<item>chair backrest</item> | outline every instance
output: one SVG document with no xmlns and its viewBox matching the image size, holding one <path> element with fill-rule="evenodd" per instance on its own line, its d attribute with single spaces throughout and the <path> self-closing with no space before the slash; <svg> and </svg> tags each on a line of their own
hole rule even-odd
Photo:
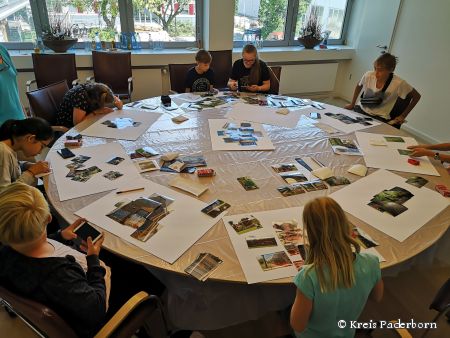
<svg viewBox="0 0 450 338">
<path fill-rule="evenodd" d="M 40 117 L 48 121 L 51 125 L 55 125 L 56 121 L 56 116 L 64 96 L 68 92 L 69 88 L 66 81 L 61 81 L 56 83 L 55 83 L 33 91 L 26 93 L 30 104 L 30 108 L 33 116 Z"/>
<path fill-rule="evenodd" d="M 170 80 L 171 90 L 176 92 L 179 93 L 184 93 L 186 89 L 185 84 L 186 75 L 189 69 L 195 66 L 197 64 L 192 63 L 190 64 L 169 64 L 169 74 Z"/>
<path fill-rule="evenodd" d="M 449 278 L 438 291 L 430 306 L 430 309 L 433 309 L 439 312 L 441 312 L 447 309 L 450 305 L 450 278 Z"/>
<path fill-rule="evenodd" d="M 92 51 L 93 71 L 96 82 L 104 83 L 110 87 L 114 94 L 122 96 L 128 96 L 128 78 L 132 77 L 131 58 L 131 52 L 114 52 Z"/>
<path fill-rule="evenodd" d="M 223 88 L 227 87 L 227 84 L 230 77 L 232 66 L 232 50 L 221 50 L 219 51 L 210 51 L 212 58 L 211 67 L 214 72 L 215 82 L 214 88 Z"/>
<path fill-rule="evenodd" d="M 70 326 L 56 313 L 53 310 L 42 304 L 18 295 L 1 286 L 0 287 L 0 300 L 10 311 L 18 315 L 30 328 L 43 337 L 55 337 L 76 338 L 77 336 Z"/>
<path fill-rule="evenodd" d="M 278 95 L 279 94 L 279 90 L 281 75 L 281 71 L 282 67 L 280 66 L 271 66 L 270 68 L 269 66 L 270 82 L 270 88 L 269 93 L 272 94 Z"/>
<path fill-rule="evenodd" d="M 37 88 L 41 88 L 46 86 L 63 80 L 67 80 L 69 87 L 72 88 L 72 82 L 78 78 L 77 73 L 75 57 L 75 54 L 71 53 L 67 54 L 62 53 L 60 54 L 39 54 L 33 53 L 32 56 L 33 66 Z"/>
</svg>

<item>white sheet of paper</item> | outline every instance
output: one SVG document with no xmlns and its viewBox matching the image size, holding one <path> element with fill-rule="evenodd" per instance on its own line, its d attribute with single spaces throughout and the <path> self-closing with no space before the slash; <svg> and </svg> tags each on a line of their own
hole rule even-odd
<svg viewBox="0 0 450 338">
<path fill-rule="evenodd" d="M 244 151 L 249 150 L 273 150 L 275 149 L 263 126 L 258 123 L 251 122 L 251 128 L 253 128 L 255 132 L 259 132 L 263 135 L 261 137 L 257 137 L 257 145 L 245 145 L 241 146 L 239 142 L 227 143 L 222 140 L 226 135 L 222 136 L 218 136 L 217 132 L 225 129 L 222 129 L 227 122 L 232 123 L 239 127 L 242 121 L 225 119 L 208 119 L 212 146 L 212 150 L 240 150 Z"/>
<path fill-rule="evenodd" d="M 390 172 L 381 169 L 333 193 L 329 196 L 337 201 L 344 210 L 386 234 L 401 242 L 410 236 L 443 210 L 449 205 L 449 201 L 438 193 L 425 187 L 419 188 L 406 183 L 406 179 Z M 402 204 L 409 209 L 394 217 L 386 212 L 381 212 L 367 205 L 373 197 L 384 190 L 388 190 L 397 187 L 403 188 L 411 192 L 414 196 Z"/>
<path fill-rule="evenodd" d="M 276 112 L 279 108 L 268 107 L 264 106 L 254 105 L 239 102 L 233 105 L 232 104 L 230 111 L 226 115 L 226 117 L 231 119 L 248 121 L 259 123 L 266 124 L 289 128 L 296 128 L 302 114 L 300 108 L 290 108 L 290 113 L 286 115 L 278 114 Z"/>
<path fill-rule="evenodd" d="M 287 277 L 295 276 L 298 272 L 294 265 L 274 269 L 265 272 L 260 266 L 257 259 L 259 255 L 272 253 L 281 251 L 285 251 L 291 261 L 302 259 L 300 256 L 290 256 L 282 244 L 277 236 L 272 223 L 279 221 L 295 220 L 298 224 L 299 229 L 303 229 L 302 220 L 303 207 L 290 208 L 228 216 L 223 217 L 224 224 L 242 268 L 248 283 L 250 284 L 272 280 Z M 262 228 L 241 234 L 239 234 L 229 225 L 229 221 L 236 223 L 244 217 L 248 217 L 252 215 L 261 222 Z M 278 245 L 269 247 L 255 248 L 249 249 L 246 240 L 248 236 L 267 237 L 275 237 Z"/>
<path fill-rule="evenodd" d="M 117 110 L 104 116 L 81 132 L 82 135 L 98 137 L 128 140 L 137 140 L 162 114 L 157 112 L 140 109 L 128 108 L 121 110 Z M 135 122 L 140 122 L 140 125 L 135 127 L 129 127 L 121 129 L 109 127 L 101 123 L 108 120 L 112 121 L 117 118 L 131 118 Z"/>
<path fill-rule="evenodd" d="M 176 178 L 170 181 L 169 184 L 170 186 L 183 190 L 192 194 L 198 197 L 199 196 L 209 188 L 206 186 L 189 179 L 181 177 L 176 177 Z"/>
<path fill-rule="evenodd" d="M 49 152 L 48 159 L 51 164 L 60 200 L 62 201 L 106 191 L 112 190 L 121 186 L 131 179 L 136 179 L 140 177 L 139 173 L 133 162 L 126 153 L 120 144 L 115 142 L 88 147 L 83 147 L 71 150 L 76 155 L 84 155 L 92 158 L 83 163 L 84 167 L 78 169 L 85 169 L 94 166 L 99 167 L 102 171 L 93 175 L 87 182 L 76 182 L 65 176 L 70 172 L 66 165 L 72 163 L 71 158 L 64 159 L 54 151 Z M 118 171 L 124 175 L 112 181 L 102 176 L 109 171 Z M 125 159 L 117 165 L 108 164 L 107 161 L 116 156 L 121 157 Z"/>
<path fill-rule="evenodd" d="M 136 187 L 145 187 L 145 190 L 127 193 L 118 195 L 114 192 L 77 211 L 77 215 L 85 218 L 99 227 L 116 235 L 128 242 L 154 255 L 171 264 L 173 263 L 214 225 L 219 220 L 210 217 L 200 211 L 208 204 L 146 179 L 140 178 L 139 180 L 130 182 L 127 186 Z M 170 213 L 160 221 L 161 229 L 154 235 L 145 242 L 133 238 L 131 235 L 136 229 L 119 223 L 106 216 L 110 212 L 115 209 L 114 205 L 122 200 L 126 199 L 131 201 L 140 197 L 148 197 L 155 193 L 174 199 L 173 203 L 168 206 Z"/>
<path fill-rule="evenodd" d="M 364 154 L 364 157 L 367 167 L 379 168 L 384 169 L 407 172 L 427 175 L 440 176 L 438 172 L 427 157 L 415 158 L 420 161 L 420 166 L 413 165 L 407 162 L 410 157 L 407 155 L 400 155 L 397 149 L 407 149 L 408 146 L 417 144 L 417 141 L 411 137 L 397 136 L 402 138 L 406 142 L 387 142 L 384 137 L 395 137 L 395 135 L 385 135 L 361 132 L 355 132 L 358 142 L 358 143 Z M 371 145 L 372 141 L 385 141 L 388 146 L 377 146 Z"/>
<path fill-rule="evenodd" d="M 351 133 L 360 130 L 370 128 L 377 125 L 379 125 L 382 123 L 379 121 L 374 119 L 371 121 L 367 121 L 372 125 L 366 126 L 360 123 L 346 124 L 334 118 L 325 115 L 326 112 L 337 114 L 343 114 L 353 118 L 356 117 L 367 117 L 357 113 L 353 111 L 348 110 L 338 107 L 327 104 L 322 103 L 320 104 L 326 108 L 319 111 L 321 115 L 321 122 L 329 125 L 334 128 L 339 130 L 345 133 Z M 314 111 L 318 111 L 317 109 Z"/>
</svg>

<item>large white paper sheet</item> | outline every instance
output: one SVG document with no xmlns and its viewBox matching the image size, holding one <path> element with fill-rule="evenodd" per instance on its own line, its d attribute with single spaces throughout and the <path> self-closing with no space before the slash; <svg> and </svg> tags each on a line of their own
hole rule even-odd
<svg viewBox="0 0 450 338">
<path fill-rule="evenodd" d="M 129 183 L 129 187 L 145 187 L 145 190 L 137 191 L 118 195 L 114 192 L 104 197 L 76 212 L 77 215 L 85 218 L 96 225 L 118 236 L 124 240 L 150 253 L 171 264 L 173 263 L 214 225 L 220 218 L 212 218 L 201 212 L 201 210 L 208 205 L 203 202 L 175 191 L 169 188 L 141 178 L 141 179 Z M 168 207 L 170 213 L 159 221 L 160 227 L 156 233 L 145 242 L 136 239 L 130 236 L 136 229 L 119 223 L 106 216 L 109 213 L 115 209 L 115 204 L 125 199 L 131 201 L 141 197 L 148 197 L 155 193 L 168 197 L 175 201 Z"/>
<path fill-rule="evenodd" d="M 355 123 L 347 124 L 335 118 L 326 115 L 326 113 L 339 114 L 343 114 L 352 118 L 358 117 L 362 117 L 366 118 L 367 116 L 362 115 L 355 112 L 338 107 L 327 104 L 321 103 L 325 108 L 324 110 L 320 110 L 316 109 L 314 111 L 321 113 L 321 122 L 329 125 L 334 128 L 339 130 L 345 133 L 350 133 L 354 132 L 358 130 L 366 129 L 381 124 L 381 122 L 374 119 L 370 121 L 366 121 L 371 125 L 364 125 L 360 123 Z"/>
<path fill-rule="evenodd" d="M 401 242 L 410 236 L 443 210 L 449 205 L 449 201 L 436 192 L 424 187 L 418 188 L 407 183 L 405 178 L 399 176 L 385 170 L 378 170 L 378 171 L 358 180 L 336 192 L 329 196 L 336 200 L 342 207 L 346 211 L 377 229 L 383 232 Z M 387 212 L 381 212 L 368 205 L 373 197 L 384 190 L 389 190 L 395 187 L 399 187 L 407 190 L 414 195 L 407 201 L 402 204 L 409 209 L 396 216 L 393 216 Z"/>
<path fill-rule="evenodd" d="M 107 114 L 81 132 L 82 135 L 125 140 L 137 140 L 162 114 L 157 112 L 140 109 L 126 108 L 128 109 L 118 110 Z M 132 119 L 132 121 L 140 124 L 137 126 L 131 126 L 124 128 L 112 128 L 102 123 L 108 120 L 113 122 L 117 119 Z"/>
<path fill-rule="evenodd" d="M 304 229 L 301 220 L 302 217 L 303 207 L 290 208 L 236 215 L 223 217 L 223 221 L 248 283 L 250 284 L 288 277 L 296 276 L 297 270 L 293 265 L 273 269 L 266 271 L 262 269 L 258 261 L 259 256 L 276 252 L 285 251 L 289 258 L 293 261 L 302 259 L 299 255 L 295 256 L 290 256 L 280 241 L 273 227 L 273 222 L 296 220 L 299 228 Z M 262 228 L 241 234 L 238 234 L 228 222 L 236 223 L 243 218 L 252 216 L 261 222 Z M 278 246 L 254 248 L 249 249 L 246 239 L 251 236 L 260 237 L 275 237 Z"/>
<path fill-rule="evenodd" d="M 249 128 L 253 128 L 255 132 L 260 133 L 262 136 L 255 136 L 257 140 L 255 145 L 241 145 L 237 142 L 227 143 L 223 140 L 228 135 L 219 136 L 217 132 L 224 131 L 224 126 L 228 123 L 233 123 L 238 129 L 243 121 L 236 120 L 222 119 L 208 119 L 212 146 L 212 150 L 243 150 L 241 151 L 250 150 L 273 150 L 275 149 L 263 126 L 261 124 L 252 122 Z"/>
<path fill-rule="evenodd" d="M 409 137 L 390 135 L 383 135 L 371 133 L 360 132 L 356 132 L 358 143 L 364 154 L 364 157 L 367 167 L 379 168 L 427 175 L 440 176 L 438 172 L 427 157 L 416 158 L 420 161 L 420 165 L 411 165 L 408 161 L 409 156 L 400 154 L 398 150 L 404 150 L 411 145 L 417 145 L 417 141 L 413 138 Z M 404 140 L 404 142 L 390 142 L 385 139 L 385 137 L 398 137 Z M 372 145 L 377 143 L 379 144 L 383 143 L 386 145 Z"/>
<path fill-rule="evenodd" d="M 51 164 L 60 200 L 63 201 L 83 196 L 89 195 L 114 189 L 124 185 L 128 180 L 140 178 L 140 174 L 135 166 L 120 144 L 116 142 L 88 147 L 83 147 L 71 150 L 76 155 L 82 155 L 92 157 L 84 163 L 84 167 L 78 169 L 85 169 L 94 166 L 99 167 L 102 171 L 93 175 L 90 179 L 85 182 L 72 181 L 71 178 L 65 176 L 70 172 L 66 165 L 72 163 L 72 158 L 64 159 L 54 151 L 49 152 L 48 159 Z M 112 181 L 102 176 L 110 171 L 118 171 L 124 175 Z M 117 165 L 110 164 L 106 162 L 117 156 L 125 159 Z"/>
<path fill-rule="evenodd" d="M 302 114 L 300 108 L 289 108 L 290 112 L 286 115 L 275 113 L 279 108 L 268 107 L 264 106 L 254 105 L 238 102 L 232 106 L 226 117 L 237 120 L 242 120 L 265 124 L 267 124 L 289 128 L 296 128 Z"/>
</svg>

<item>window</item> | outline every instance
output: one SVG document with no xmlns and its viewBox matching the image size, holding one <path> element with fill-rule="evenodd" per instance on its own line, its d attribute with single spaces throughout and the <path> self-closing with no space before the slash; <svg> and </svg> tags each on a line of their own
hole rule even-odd
<svg viewBox="0 0 450 338">
<path fill-rule="evenodd" d="M 328 43 L 342 43 L 345 35 L 345 22 L 349 15 L 352 0 L 236 0 L 235 5 L 234 28 L 234 46 L 237 47 L 249 42 L 257 42 L 262 39 L 264 46 L 277 46 L 298 45 L 297 38 L 300 30 L 303 24 L 311 15 L 315 15 L 319 20 L 323 32 L 330 31 Z"/>
<path fill-rule="evenodd" d="M 0 0 L 0 42 L 33 42 L 36 38 L 36 34 L 31 10 L 30 1 L 26 0 Z"/>
<path fill-rule="evenodd" d="M 197 40 L 198 33 L 197 30 L 197 5 L 195 0 L 133 0 L 134 24 L 134 29 L 138 34 L 142 42 L 155 41 L 159 41 L 173 43 L 178 46 L 193 46 Z"/>
<path fill-rule="evenodd" d="M 234 37 L 235 45 L 242 45 L 257 40 L 263 40 L 265 45 L 269 45 L 273 42 L 282 41 L 285 39 L 285 30 L 288 4 L 288 0 L 236 0 L 235 5 L 234 28 Z"/>
</svg>

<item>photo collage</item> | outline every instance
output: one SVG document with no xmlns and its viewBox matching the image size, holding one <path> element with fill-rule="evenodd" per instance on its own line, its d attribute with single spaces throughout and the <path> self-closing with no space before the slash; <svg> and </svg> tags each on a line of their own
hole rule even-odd
<svg viewBox="0 0 450 338">
<path fill-rule="evenodd" d="M 100 124 L 105 125 L 110 128 L 123 129 L 131 127 L 137 127 L 141 125 L 141 122 L 136 122 L 131 118 L 116 118 L 112 120 L 106 120 Z"/>
<path fill-rule="evenodd" d="M 217 136 L 222 137 L 223 142 L 228 143 L 235 143 L 239 145 L 244 147 L 249 146 L 254 146 L 258 144 L 258 138 L 261 138 L 263 135 L 261 131 L 255 131 L 250 122 L 242 122 L 239 126 L 236 124 L 231 122 L 227 122 L 222 128 L 221 130 L 217 130 Z"/>
<path fill-rule="evenodd" d="M 391 215 L 395 217 L 399 215 L 408 210 L 409 209 L 405 206 L 403 204 L 414 196 L 412 193 L 405 189 L 400 187 L 394 187 L 394 188 L 387 190 L 381 192 L 374 196 L 368 204 L 371 207 L 381 212 L 386 212 Z"/>
<path fill-rule="evenodd" d="M 303 264 L 306 258 L 305 253 L 306 251 L 304 245 L 303 231 L 298 225 L 297 220 L 289 220 L 287 221 L 281 221 L 273 222 L 273 227 L 278 238 L 280 242 L 284 247 L 290 257 L 290 259 L 298 271 Z"/>
<path fill-rule="evenodd" d="M 344 114 L 339 114 L 341 113 L 335 114 L 330 112 L 326 112 L 325 115 L 340 121 L 345 124 L 353 124 L 357 123 L 361 124 L 365 126 L 370 126 L 373 124 L 368 121 L 372 121 L 373 119 L 369 117 L 360 117 L 358 116 L 353 118 Z"/>
<path fill-rule="evenodd" d="M 130 236 L 140 241 L 145 242 L 154 235 L 161 229 L 160 226 L 159 221 L 169 214 L 168 206 L 175 201 L 168 197 L 160 195 L 155 193 L 146 198 L 142 197 L 132 201 L 128 200 L 121 201 L 115 205 L 116 208 L 106 216 L 119 223 L 130 227 L 136 230 Z"/>
<path fill-rule="evenodd" d="M 65 176 L 74 181 L 81 182 L 87 182 L 94 175 L 103 171 L 98 166 L 92 166 L 85 169 L 85 164 L 91 157 L 83 155 L 79 155 L 71 159 L 71 163 L 67 164 L 65 167 L 69 169 L 69 173 Z M 111 170 L 101 176 L 113 181 L 123 176 L 124 174 L 118 171 Z M 111 165 L 116 166 L 122 162 L 124 158 L 117 156 L 107 161 L 106 163 Z"/>
</svg>

